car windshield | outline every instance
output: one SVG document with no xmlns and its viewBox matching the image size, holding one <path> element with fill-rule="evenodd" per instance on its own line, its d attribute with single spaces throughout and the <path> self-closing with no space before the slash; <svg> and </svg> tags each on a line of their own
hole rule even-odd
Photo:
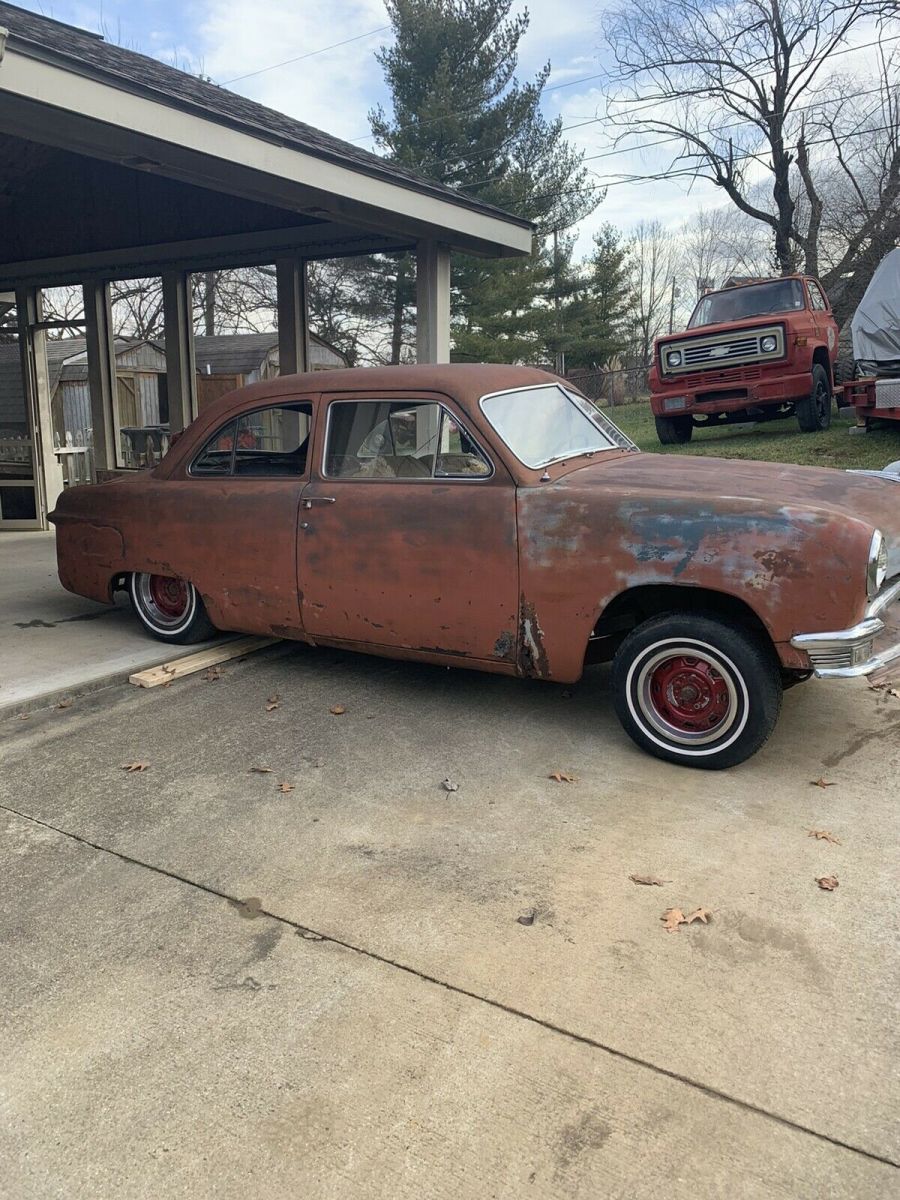
<svg viewBox="0 0 900 1200">
<path fill-rule="evenodd" d="M 802 310 L 804 306 L 802 283 L 795 279 L 783 279 L 711 293 L 699 301 L 688 323 L 688 329 L 714 324 L 725 323 L 770 314 Z"/>
<path fill-rule="evenodd" d="M 636 446 L 589 400 L 559 385 L 550 384 L 518 389 L 486 396 L 481 401 L 482 410 L 490 423 L 515 456 L 526 466 L 535 469 L 564 458 L 614 449 L 637 450 Z"/>
</svg>

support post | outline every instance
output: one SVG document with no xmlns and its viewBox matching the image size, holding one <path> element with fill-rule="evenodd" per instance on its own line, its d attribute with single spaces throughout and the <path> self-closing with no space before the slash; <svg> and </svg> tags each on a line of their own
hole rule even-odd
<svg viewBox="0 0 900 1200">
<path fill-rule="evenodd" d="M 308 320 L 307 273 L 305 260 L 296 257 L 276 260 L 277 310 L 279 356 L 279 375 L 303 373 L 310 369 L 308 346 L 309 339 Z"/>
<path fill-rule="evenodd" d="M 57 499 L 63 488 L 63 474 L 61 465 L 54 452 L 50 386 L 46 352 L 46 335 L 44 330 L 35 327 L 43 320 L 41 295 L 37 288 L 23 288 L 16 291 L 16 304 L 20 352 L 21 372 L 32 444 L 32 466 L 36 488 L 38 513 L 42 528 L 47 528 L 47 513 L 55 507 Z"/>
<path fill-rule="evenodd" d="M 450 250 L 431 240 L 422 240 L 417 245 L 417 277 L 416 284 L 417 306 L 417 361 L 421 363 L 445 363 L 450 361 Z"/>
<path fill-rule="evenodd" d="M 189 275 L 183 271 L 170 271 L 162 275 L 167 385 L 170 433 L 181 433 L 198 414 L 196 370 L 194 351 L 193 320 Z"/>
<path fill-rule="evenodd" d="M 116 404 L 116 371 L 109 288 L 108 282 L 92 280 L 82 284 L 92 428 L 92 449 L 94 472 L 112 471 L 117 467 L 117 447 L 119 443 L 118 416 Z"/>
</svg>

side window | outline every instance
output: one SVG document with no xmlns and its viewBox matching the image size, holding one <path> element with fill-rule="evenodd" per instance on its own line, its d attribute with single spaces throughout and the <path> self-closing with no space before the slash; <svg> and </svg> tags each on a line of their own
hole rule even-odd
<svg viewBox="0 0 900 1200">
<path fill-rule="evenodd" d="M 190 473 L 195 476 L 227 475 L 231 474 L 231 464 L 237 421 L 232 421 L 212 435 L 200 453 L 191 464 Z"/>
<path fill-rule="evenodd" d="M 812 309 L 822 311 L 826 310 L 827 306 L 825 299 L 818 285 L 813 281 L 809 279 L 808 285 Z"/>
<path fill-rule="evenodd" d="M 491 474 L 490 465 L 472 440 L 445 409 L 436 402 L 378 401 L 334 401 L 330 407 L 324 472 L 329 477 L 351 479 L 404 479 L 465 476 L 484 477 Z"/>
<path fill-rule="evenodd" d="M 436 458 L 434 473 L 436 477 L 488 477 L 491 473 L 491 468 L 480 450 L 467 433 L 446 410 L 442 410 L 442 423 L 440 439 L 440 449 Z"/>
<path fill-rule="evenodd" d="M 260 409 L 244 415 L 238 420 L 233 471 L 235 475 L 268 476 L 301 476 L 306 472 L 312 412 L 311 404 L 297 404 Z"/>
<path fill-rule="evenodd" d="M 190 474 L 194 476 L 209 476 L 238 475 L 264 477 L 280 476 L 301 477 L 306 471 L 312 412 L 311 404 L 277 406 L 256 410 L 230 422 L 214 433 L 190 467 Z"/>
</svg>

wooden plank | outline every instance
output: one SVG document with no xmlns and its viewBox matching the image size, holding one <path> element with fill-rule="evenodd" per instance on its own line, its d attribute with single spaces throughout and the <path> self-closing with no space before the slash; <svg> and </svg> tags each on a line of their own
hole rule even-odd
<svg viewBox="0 0 900 1200">
<path fill-rule="evenodd" d="M 279 638 L 256 636 L 245 636 L 185 656 L 133 674 L 129 678 L 129 683 L 146 688 L 155 687 L 181 677 L 248 654 L 278 642 Z"/>
</svg>

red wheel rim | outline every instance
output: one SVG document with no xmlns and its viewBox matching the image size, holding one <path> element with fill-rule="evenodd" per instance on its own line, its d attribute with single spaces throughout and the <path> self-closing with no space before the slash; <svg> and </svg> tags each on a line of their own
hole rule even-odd
<svg viewBox="0 0 900 1200">
<path fill-rule="evenodd" d="M 161 575 L 151 575 L 149 579 L 149 590 L 152 601 L 164 616 L 173 620 L 183 616 L 187 609 L 189 600 L 188 586 L 184 580 Z"/>
<path fill-rule="evenodd" d="M 727 720 L 731 704 L 731 696 L 725 680 L 712 664 L 701 657 L 675 655 L 658 663 L 650 676 L 647 695 L 658 717 L 669 726 L 685 734 L 709 734 Z"/>
</svg>

